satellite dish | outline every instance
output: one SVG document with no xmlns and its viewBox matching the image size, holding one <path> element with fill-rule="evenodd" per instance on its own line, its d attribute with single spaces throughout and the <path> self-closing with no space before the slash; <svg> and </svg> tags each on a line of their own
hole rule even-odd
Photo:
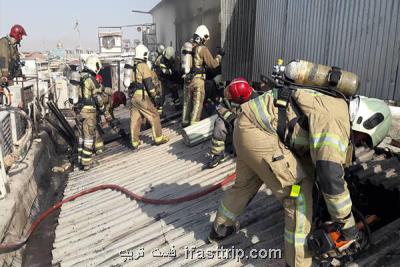
<svg viewBox="0 0 400 267">
<path fill-rule="evenodd" d="M 137 31 L 140 32 L 142 31 L 142 28 L 141 27 L 137 27 Z"/>
</svg>

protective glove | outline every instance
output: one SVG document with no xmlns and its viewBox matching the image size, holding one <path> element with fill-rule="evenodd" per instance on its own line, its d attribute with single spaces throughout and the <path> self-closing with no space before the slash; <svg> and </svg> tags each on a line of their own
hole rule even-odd
<svg viewBox="0 0 400 267">
<path fill-rule="evenodd" d="M 155 105 L 158 107 L 162 107 L 163 103 L 162 102 L 162 97 L 157 95 L 154 97 Z"/>
<path fill-rule="evenodd" d="M 225 53 L 225 52 L 224 48 L 220 47 L 217 47 L 217 55 L 221 55 L 219 56 L 224 57 Z"/>
<path fill-rule="evenodd" d="M 134 84 L 132 83 L 131 83 L 128 88 L 128 96 L 131 97 L 132 97 L 136 90 L 136 88 Z"/>
<path fill-rule="evenodd" d="M 168 75 L 172 75 L 172 73 L 171 69 L 162 69 L 163 74 Z"/>
</svg>

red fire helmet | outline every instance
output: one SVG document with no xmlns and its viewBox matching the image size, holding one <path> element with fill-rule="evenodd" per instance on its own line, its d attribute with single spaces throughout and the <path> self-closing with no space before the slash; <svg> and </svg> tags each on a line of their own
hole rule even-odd
<svg viewBox="0 0 400 267">
<path fill-rule="evenodd" d="M 20 25 L 17 24 L 13 26 L 12 27 L 9 35 L 14 38 L 18 41 L 21 41 L 24 35 L 25 37 L 27 34 L 24 28 Z"/>
<path fill-rule="evenodd" d="M 116 108 L 120 106 L 121 104 L 126 105 L 127 100 L 125 95 L 124 93 L 120 91 L 117 91 L 113 93 L 112 98 L 112 102 L 113 108 Z"/>
<path fill-rule="evenodd" d="M 96 74 L 96 77 L 95 77 L 97 81 L 99 84 L 103 84 L 103 79 L 101 75 L 100 74 Z"/>
<path fill-rule="evenodd" d="M 228 86 L 225 90 L 225 95 L 228 99 L 229 100 L 239 104 L 246 102 L 250 99 L 253 90 L 252 88 L 249 84 L 245 78 L 239 77 L 240 78 L 235 78 Z"/>
</svg>

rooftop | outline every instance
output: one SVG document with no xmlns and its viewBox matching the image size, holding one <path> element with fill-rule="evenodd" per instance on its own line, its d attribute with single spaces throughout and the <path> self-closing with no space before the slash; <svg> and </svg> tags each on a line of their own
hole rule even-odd
<svg viewBox="0 0 400 267">
<path fill-rule="evenodd" d="M 63 206 L 59 218 L 53 252 L 53 264 L 64 266 L 95 266 L 146 265 L 157 266 L 166 264 L 175 265 L 205 265 L 197 257 L 185 259 L 185 247 L 194 247 L 205 250 L 215 249 L 216 245 L 205 244 L 210 227 L 223 194 L 221 189 L 201 198 L 176 205 L 157 205 L 138 203 L 115 191 L 107 190 L 87 195 Z M 75 171 L 70 174 L 65 191 L 65 198 L 83 190 L 101 184 L 116 184 L 124 187 L 131 191 L 149 198 L 166 199 L 179 197 L 200 191 L 218 182 L 234 171 L 234 160 L 230 159 L 217 168 L 210 170 L 202 170 L 209 147 L 209 142 L 190 148 L 186 147 L 179 132 L 180 128 L 178 123 L 172 122 L 164 127 L 164 132 L 172 137 L 170 143 L 160 146 L 151 146 L 150 132 L 145 132 L 144 143 L 138 151 L 132 151 L 121 142 L 108 143 L 103 154 L 97 158 L 99 165 L 88 172 Z M 219 246 L 247 249 L 260 248 L 282 249 L 283 241 L 283 214 L 281 205 L 264 191 L 253 200 L 241 221 L 243 227 L 239 234 L 227 240 Z M 229 264 L 229 266 L 256 263 L 256 260 L 217 259 L 207 260 L 207 265 Z M 150 254 L 155 247 L 167 252 L 171 246 L 175 247 L 177 256 L 156 258 Z M 135 252 L 144 247 L 144 257 L 134 261 L 127 261 L 119 252 L 130 251 Z M 262 261 L 273 266 L 285 266 L 282 259 Z M 125 112 L 123 121 L 127 127 L 128 118 Z"/>
</svg>

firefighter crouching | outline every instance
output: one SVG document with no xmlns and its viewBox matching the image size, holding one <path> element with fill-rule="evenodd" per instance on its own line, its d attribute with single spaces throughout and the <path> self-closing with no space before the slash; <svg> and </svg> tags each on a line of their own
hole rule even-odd
<svg viewBox="0 0 400 267">
<path fill-rule="evenodd" d="M 135 59 L 133 69 L 131 76 L 131 83 L 128 89 L 129 97 L 130 95 L 132 101 L 131 120 L 131 142 L 134 149 L 138 148 L 140 144 L 139 135 L 143 117 L 151 124 L 153 138 L 156 145 L 164 144 L 169 141 L 169 137 L 162 135 L 162 130 L 159 113 L 155 107 L 154 99 L 156 96 L 156 92 L 152 77 L 152 72 L 147 64 L 149 50 L 143 45 L 138 45 L 135 50 Z"/>
<path fill-rule="evenodd" d="M 200 25 L 195 32 L 193 38 L 190 42 L 185 43 L 182 49 L 182 66 L 184 70 L 184 100 L 182 116 L 182 126 L 184 127 L 196 123 L 200 120 L 205 96 L 205 78 L 206 80 L 205 72 L 206 72 L 205 68 L 216 69 L 220 64 L 224 53 L 221 49 L 215 59 L 213 58 L 209 50 L 205 45 L 210 35 L 206 26 Z"/>
<path fill-rule="evenodd" d="M 97 129 L 98 105 L 97 98 L 102 92 L 101 86 L 95 78 L 102 66 L 101 62 L 97 56 L 89 56 L 85 61 L 83 70 L 81 74 L 81 92 L 76 110 L 79 123 L 78 127 L 79 131 L 78 162 L 83 170 L 89 170 L 91 167 L 93 154 L 102 150 L 104 145 L 98 127 Z"/>
<path fill-rule="evenodd" d="M 175 109 L 178 110 L 181 105 L 176 82 L 174 80 L 176 72 L 175 67 L 175 48 L 168 46 L 163 52 L 157 59 L 155 62 L 155 70 L 161 82 L 163 89 L 162 101 L 164 102 L 165 98 L 165 95 L 167 91 L 171 93 L 171 95 Z"/>
<path fill-rule="evenodd" d="M 352 203 L 348 189 L 344 179 L 344 165 L 351 162 L 351 146 L 349 142 L 352 128 L 356 142 L 366 142 L 372 147 L 382 141 L 391 126 L 391 116 L 389 108 L 384 101 L 363 97 L 352 97 L 349 106 L 343 98 L 331 96 L 320 91 L 298 88 L 292 91 L 286 86 L 282 86 L 260 96 L 242 105 L 242 110 L 236 121 L 234 135 L 234 144 L 237 154 L 236 172 L 237 176 L 235 183 L 225 194 L 219 208 L 209 236 L 209 241 L 218 241 L 235 232 L 237 217 L 244 212 L 249 202 L 255 195 L 263 182 L 282 203 L 285 211 L 285 227 L 284 231 L 286 263 L 290 266 L 311 266 L 312 262 L 311 254 L 307 247 L 307 237 L 310 233 L 313 214 L 313 197 L 312 190 L 315 180 L 319 185 L 319 193 L 323 196 L 331 221 L 339 225 L 342 240 L 350 244 L 356 241 L 358 233 L 352 213 Z M 345 91 L 351 88 L 351 83 L 347 88 L 342 79 L 334 82 Z M 322 76 L 318 73 L 314 75 L 297 75 L 299 79 Z M 287 68 L 294 72 L 304 72 L 298 64 L 293 68 Z M 321 69 L 313 63 L 311 72 L 317 72 Z M 328 77 L 340 77 L 340 75 L 327 74 Z M 317 81 L 312 81 L 311 85 L 319 85 Z M 295 75 L 291 75 L 291 80 L 295 82 Z M 358 87 L 358 82 L 349 81 Z"/>
<path fill-rule="evenodd" d="M 240 112 L 240 105 L 258 96 L 257 92 L 253 90 L 244 78 L 236 78 L 224 89 L 224 97 L 221 104 L 217 108 L 218 117 L 215 122 L 211 143 L 211 151 L 212 157 L 206 166 L 209 168 L 213 168 L 219 165 L 219 163 L 223 161 L 225 157 L 225 147 L 226 143 L 231 142 L 234 128 L 234 122 L 238 113 Z"/>
<path fill-rule="evenodd" d="M 103 115 L 105 120 L 108 124 L 113 134 L 118 134 L 122 132 L 119 126 L 119 121 L 115 118 L 114 113 L 114 109 L 120 106 L 121 104 L 126 105 L 126 98 L 125 94 L 119 91 L 113 92 L 112 88 L 106 87 L 103 86 L 103 79 L 101 75 L 97 73 L 96 78 L 101 87 L 101 93 L 97 95 L 98 108 L 99 114 L 98 113 L 99 124 L 100 126 L 101 119 L 101 115 Z"/>
</svg>

